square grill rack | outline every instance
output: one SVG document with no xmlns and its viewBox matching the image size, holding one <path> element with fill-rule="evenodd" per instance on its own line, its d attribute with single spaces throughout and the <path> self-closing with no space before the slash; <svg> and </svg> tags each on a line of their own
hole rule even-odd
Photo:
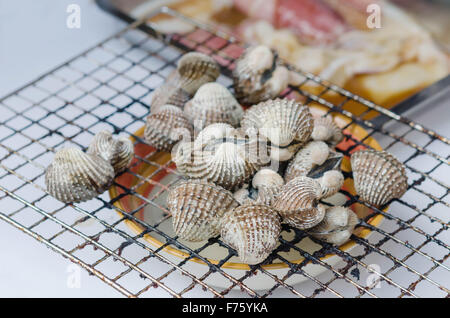
<svg viewBox="0 0 450 318">
<path fill-rule="evenodd" d="M 45 190 L 44 173 L 56 150 L 69 146 L 86 149 L 93 136 L 104 128 L 115 133 L 136 138 L 137 142 L 146 142 L 133 134 L 145 124 L 153 90 L 160 85 L 174 68 L 181 55 L 192 50 L 206 52 L 217 59 L 223 70 L 219 80 L 230 88 L 230 76 L 239 42 L 219 30 L 195 22 L 167 8 L 163 7 L 145 18 L 129 25 L 121 31 L 0 100 L 0 219 L 16 227 L 80 266 L 126 296 L 133 297 L 161 295 L 172 297 L 290 297 L 414 297 L 425 296 L 449 297 L 450 279 L 448 222 L 450 214 L 448 185 L 450 140 L 418 124 L 300 70 L 296 70 L 304 80 L 299 86 L 288 88 L 306 97 L 306 103 L 319 103 L 333 113 L 339 113 L 368 132 L 361 141 L 347 135 L 356 145 L 363 145 L 368 138 L 375 138 L 384 149 L 396 155 L 406 165 L 409 183 L 408 191 L 402 198 L 392 201 L 387 212 L 373 207 L 373 213 L 357 225 L 373 232 L 367 239 L 352 235 L 356 244 L 351 250 L 345 251 L 313 239 L 321 247 L 312 254 L 294 245 L 307 236 L 303 231 L 285 228 L 296 233 L 293 240 L 280 239 L 282 248 L 294 249 L 306 259 L 297 264 L 284 259 L 279 248 L 269 257 L 268 262 L 277 259 L 287 264 L 290 270 L 280 277 L 259 265 L 253 266 L 238 279 L 232 276 L 221 267 L 236 253 L 217 238 L 211 239 L 200 248 L 193 250 L 179 242 L 176 237 L 165 236 L 167 242 L 157 249 L 143 240 L 144 234 L 163 233 L 158 224 L 148 225 L 135 216 L 140 209 L 151 205 L 163 209 L 150 198 L 143 197 L 132 188 L 124 189 L 124 195 L 139 197 L 144 204 L 130 214 L 120 210 L 106 193 L 88 202 L 66 206 L 50 196 Z M 192 26 L 192 31 L 182 36 L 160 34 L 148 19 L 160 14 L 169 15 Z M 200 252 L 215 244 L 227 248 L 230 254 L 215 265 L 202 256 Z M 256 278 L 255 273 L 269 277 L 274 283 L 268 290 L 254 290 L 247 285 L 248 280 Z M 207 266 L 201 275 L 191 273 L 186 265 L 194 258 L 201 259 Z M 171 258 L 162 250 L 168 246 L 176 247 L 189 254 L 185 259 Z M 157 168 L 156 172 L 168 169 L 171 162 L 161 165 L 150 160 L 152 153 L 145 157 L 136 157 L 137 162 L 144 162 Z M 326 272 L 316 277 L 303 269 L 310 262 L 325 268 Z M 167 186 L 129 171 L 143 184 L 148 182 L 160 186 L 161 190 L 158 195 L 167 190 Z M 124 224 L 127 219 L 140 224 L 145 229 L 137 235 Z M 331 253 L 341 258 L 338 265 L 330 266 L 320 258 Z M 228 288 L 217 288 L 211 283 L 218 275 L 230 282 Z M 358 104 L 365 110 L 355 115 L 343 107 L 350 102 Z M 322 98 L 328 91 L 342 96 L 342 101 L 337 104 Z M 320 94 L 311 94 L 301 88 L 308 83 L 313 83 L 321 88 Z M 385 217 L 380 226 L 372 226 L 367 220 L 379 213 Z M 288 280 L 297 275 L 306 277 L 306 281 L 292 286 Z M 349 198 L 347 206 L 356 202 L 368 206 L 357 197 L 342 191 Z M 378 124 L 365 119 L 368 113 L 377 114 Z M 380 284 L 367 284 L 368 279 L 374 274 Z M 113 260 L 119 265 L 112 270 L 107 266 Z"/>
</svg>

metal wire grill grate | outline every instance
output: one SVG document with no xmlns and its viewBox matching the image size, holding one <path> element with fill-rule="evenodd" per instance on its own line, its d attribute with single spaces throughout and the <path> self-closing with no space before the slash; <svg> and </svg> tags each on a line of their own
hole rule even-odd
<svg viewBox="0 0 450 318">
<path fill-rule="evenodd" d="M 295 94 L 305 96 L 305 103 L 325 106 L 329 113 L 339 114 L 348 119 L 347 128 L 356 124 L 364 128 L 367 133 L 361 138 L 345 135 L 352 144 L 348 149 L 339 149 L 346 155 L 372 138 L 386 150 L 396 155 L 407 166 L 409 189 L 402 198 L 391 203 L 387 211 L 370 207 L 347 191 L 340 191 L 348 198 L 346 205 L 358 204 L 369 207 L 373 212 L 360 221 L 358 227 L 372 231 L 369 237 L 351 236 L 356 243 L 351 249 L 343 250 L 311 238 L 317 247 L 315 251 L 304 250 L 297 244 L 308 237 L 301 231 L 285 228 L 292 236 L 280 238 L 281 244 L 268 259 L 267 264 L 275 260 L 287 264 L 285 271 L 275 271 L 260 265 L 238 272 L 222 267 L 236 254 L 216 237 L 193 249 L 163 230 L 163 224 L 170 220 L 162 203 L 168 188 L 177 178 L 164 182 L 155 177 L 162 172 L 174 174 L 172 161 L 158 162 L 156 151 L 150 151 L 144 157 L 137 154 L 131 167 L 125 173 L 138 180 L 133 187 L 125 187 L 118 178 L 114 185 L 121 193 L 111 200 L 107 192 L 92 201 L 66 206 L 45 192 L 44 173 L 56 150 L 69 146 L 86 149 L 94 134 L 105 128 L 117 134 L 135 137 L 135 144 L 146 144 L 135 132 L 145 124 L 153 90 L 161 85 L 183 53 L 193 50 L 209 53 L 221 64 L 223 73 L 219 79 L 224 85 L 231 86 L 230 74 L 234 61 L 242 51 L 238 43 L 220 32 L 196 23 L 166 8 L 151 15 L 164 14 L 182 20 L 194 29 L 183 36 L 165 36 L 153 30 L 145 20 L 139 21 L 11 94 L 0 100 L 0 219 L 18 228 L 82 267 L 128 297 L 153 296 L 157 287 L 171 297 L 221 297 L 225 296 L 272 297 L 290 296 L 307 297 L 386 297 L 449 296 L 450 282 L 448 224 L 450 210 L 448 185 L 450 141 L 419 125 L 300 70 L 296 70 L 302 79 L 300 85 L 290 88 L 284 95 Z M 214 246 L 220 246 L 226 254 L 217 264 L 210 262 L 203 252 Z M 153 224 L 144 221 L 140 215 L 147 207 L 161 211 L 161 218 Z M 125 197 L 137 198 L 138 205 L 126 211 L 114 204 Z M 252 281 L 262 277 L 270 282 L 266 290 L 252 289 Z M 143 163 L 153 168 L 151 174 L 143 176 L 132 168 Z M 156 235 L 162 240 L 161 246 L 155 248 L 145 239 L 147 235 Z M 305 259 L 294 263 L 284 254 L 289 249 Z M 377 126 L 367 119 L 370 114 L 384 117 L 383 124 Z M 167 246 L 185 252 L 181 258 L 165 252 Z M 376 214 L 385 217 L 379 226 L 372 225 L 370 221 Z M 339 261 L 331 265 L 322 257 L 332 253 Z M 141 195 L 140 187 L 151 185 L 153 190 L 148 196 Z M 192 271 L 193 260 L 203 260 L 200 270 Z M 312 265 L 322 269 L 318 277 L 307 268 Z M 316 95 L 303 88 L 312 84 L 319 89 Z M 351 113 L 346 106 L 358 103 L 358 113 Z M 140 226 L 138 234 L 129 228 L 129 221 Z M 216 280 L 225 281 L 226 287 L 216 288 Z M 379 279 L 379 284 L 369 284 L 370 276 Z M 331 100 L 326 96 L 331 93 L 340 98 Z M 300 284 L 292 284 L 300 277 L 305 281 Z"/>
</svg>

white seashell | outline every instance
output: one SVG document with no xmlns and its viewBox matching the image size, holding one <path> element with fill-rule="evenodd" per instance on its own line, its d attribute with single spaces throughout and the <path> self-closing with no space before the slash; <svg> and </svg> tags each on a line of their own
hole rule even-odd
<svg viewBox="0 0 450 318">
<path fill-rule="evenodd" d="M 184 115 L 183 111 L 178 107 L 171 105 L 163 105 L 157 113 L 152 113 L 147 116 L 146 124 L 144 134 L 144 138 L 151 146 L 164 151 L 171 151 L 172 147 L 181 139 L 190 139 L 193 134 L 193 128 L 192 126 Z"/>
<path fill-rule="evenodd" d="M 247 204 L 251 204 L 255 203 L 255 200 L 251 197 L 249 189 L 247 184 L 244 184 L 242 188 L 239 189 L 233 193 L 233 196 L 237 202 L 241 205 Z"/>
<path fill-rule="evenodd" d="M 205 127 L 214 123 L 226 123 L 236 127 L 240 124 L 244 111 L 242 107 L 227 88 L 220 84 L 215 82 L 211 83 L 207 83 L 200 87 L 196 93 L 193 99 L 186 103 L 184 110 L 186 117 L 197 127 Z"/>
<path fill-rule="evenodd" d="M 93 154 L 97 155 L 101 157 L 110 163 L 113 167 L 116 175 L 117 174 L 125 170 L 131 161 L 134 155 L 134 147 L 132 142 L 128 138 L 122 137 L 114 139 L 109 131 L 104 130 L 96 134 L 91 142 L 87 151 L 88 154 Z"/>
<path fill-rule="evenodd" d="M 191 52 L 183 55 L 178 62 L 177 66 L 177 70 L 180 82 L 179 86 L 191 96 L 204 84 L 209 82 L 213 82 L 220 76 L 220 68 L 216 61 L 211 57 L 202 53 L 196 52 Z"/>
<path fill-rule="evenodd" d="M 161 107 L 165 105 L 173 105 L 181 108 L 182 109 L 189 100 L 191 96 L 188 92 L 181 88 L 179 83 L 177 71 L 175 70 L 168 78 L 165 83 L 161 86 L 155 89 L 153 93 L 151 105 L 150 110 L 151 113 L 155 113 L 159 112 Z"/>
<path fill-rule="evenodd" d="M 222 186 L 227 189 L 232 189 L 241 185 L 249 180 L 253 174 L 257 171 L 258 165 L 249 161 L 249 157 L 246 153 L 246 147 L 250 141 L 238 135 L 240 134 L 231 126 L 226 124 L 216 123 L 207 127 L 198 135 L 193 144 L 184 143 L 178 148 L 173 157 L 173 161 L 176 163 L 178 171 L 190 178 L 195 179 L 204 179 Z"/>
<path fill-rule="evenodd" d="M 114 170 L 110 163 L 101 157 L 93 154 L 87 154 L 76 148 L 68 148 L 60 150 L 56 153 L 53 161 L 48 167 L 45 176 L 45 181 L 48 192 L 57 199 L 65 203 L 80 202 L 89 200 L 106 191 L 112 183 L 114 178 Z"/>
<path fill-rule="evenodd" d="M 267 168 L 263 168 L 256 173 L 252 179 L 252 183 L 253 187 L 257 189 L 257 195 L 256 202 L 262 204 L 271 205 L 280 191 L 284 183 L 283 178 L 276 172 L 272 170 Z"/>
<path fill-rule="evenodd" d="M 351 157 L 351 165 L 356 193 L 360 196 L 360 199 L 374 206 L 380 207 L 384 205 L 395 198 L 400 198 L 406 192 L 408 185 L 404 165 L 397 160 L 394 156 L 384 151 L 378 151 L 370 149 L 354 152 Z"/>
<path fill-rule="evenodd" d="M 323 219 L 325 212 L 325 206 L 317 202 L 321 194 L 320 184 L 316 180 L 302 176 L 294 179 L 284 185 L 271 206 L 278 211 L 282 218 L 283 222 L 300 229 L 308 229 L 318 224 Z"/>
<path fill-rule="evenodd" d="M 329 147 L 325 142 L 321 141 L 311 141 L 303 148 L 298 151 L 293 159 L 289 163 L 286 170 L 285 175 L 285 181 L 288 182 L 295 178 L 299 176 L 307 176 L 314 167 L 321 165 L 326 161 L 329 155 L 330 151 Z"/>
<path fill-rule="evenodd" d="M 314 118 L 314 128 L 311 135 L 311 139 L 318 141 L 324 141 L 328 143 L 332 146 L 339 144 L 343 140 L 344 136 L 341 129 L 337 126 L 333 119 L 333 117 L 328 115 L 329 116 Z"/>
<path fill-rule="evenodd" d="M 342 172 L 335 170 L 329 170 L 331 171 L 327 171 L 319 178 L 316 180 L 320 183 L 321 191 L 320 198 L 326 198 L 330 197 L 335 194 L 342 188 L 344 181 L 344 177 L 342 173 Z"/>
<path fill-rule="evenodd" d="M 278 96 L 281 92 L 287 88 L 289 81 L 289 71 L 284 67 L 278 65 L 278 56 L 268 47 L 263 45 L 259 45 L 248 48 L 236 62 L 236 66 L 233 72 L 234 88 L 238 100 L 242 103 L 248 105 L 252 105 Z"/>
<path fill-rule="evenodd" d="M 234 208 L 238 206 L 238 202 L 233 197 L 232 193 L 214 184 L 199 180 L 186 180 L 176 185 L 170 189 L 167 199 L 168 208 L 172 216 L 173 227 L 175 232 L 181 238 L 190 241 L 202 241 L 218 235 L 220 232 L 220 222 L 223 216 Z"/>
<path fill-rule="evenodd" d="M 245 113 L 241 122 L 242 130 L 248 134 L 255 134 L 255 130 L 261 135 L 265 137 L 271 144 L 271 153 L 272 159 L 280 161 L 289 160 L 295 153 L 301 145 L 309 140 L 313 127 L 313 119 L 308 108 L 293 100 L 283 99 L 276 99 L 263 102 L 248 109 Z"/>
<path fill-rule="evenodd" d="M 358 222 L 358 217 L 351 209 L 339 206 L 331 207 L 326 210 L 325 216 L 323 220 L 316 226 L 308 230 L 309 234 L 316 238 L 335 245 L 341 245 L 348 241 L 355 227 Z"/>
<path fill-rule="evenodd" d="M 221 237 L 224 242 L 229 245 L 237 251 L 241 261 L 248 264 L 258 264 L 265 260 L 276 247 L 281 230 L 281 225 L 277 211 L 266 205 L 251 204 L 240 206 L 225 214 L 221 223 Z"/>
</svg>

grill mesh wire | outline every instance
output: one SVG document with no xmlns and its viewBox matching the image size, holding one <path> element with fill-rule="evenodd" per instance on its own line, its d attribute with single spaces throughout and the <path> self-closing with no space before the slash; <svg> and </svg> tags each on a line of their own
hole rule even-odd
<svg viewBox="0 0 450 318">
<path fill-rule="evenodd" d="M 130 297 L 153 296 L 157 287 L 171 297 L 188 297 L 192 295 L 207 297 L 241 296 L 254 297 L 284 296 L 313 297 L 319 296 L 352 297 L 406 297 L 429 296 L 448 297 L 450 286 L 448 231 L 449 207 L 449 140 L 407 119 L 382 108 L 300 70 L 296 70 L 304 79 L 300 86 L 289 89 L 307 97 L 307 103 L 316 102 L 328 108 L 330 112 L 341 114 L 367 130 L 367 136 L 361 140 L 352 139 L 357 147 L 371 137 L 375 138 L 384 149 L 396 155 L 407 167 L 409 186 L 407 193 L 400 199 L 393 201 L 386 213 L 373 207 L 373 214 L 362 220 L 358 226 L 372 230 L 369 238 L 351 237 L 357 244 L 351 250 L 343 251 L 314 239 L 321 247 L 314 253 L 308 253 L 293 245 L 307 236 L 303 232 L 294 230 L 296 236 L 291 240 L 280 238 L 282 246 L 297 250 L 306 260 L 298 264 L 291 263 L 277 250 L 267 261 L 277 259 L 289 265 L 289 271 L 281 276 L 259 266 L 254 266 L 241 277 L 234 278 L 221 266 L 236 254 L 215 237 L 196 250 L 189 249 L 174 237 L 166 236 L 164 245 L 156 249 L 143 240 L 144 233 L 164 235 L 158 224 L 151 226 L 141 221 L 135 214 L 143 207 L 152 206 L 162 209 L 153 201 L 170 186 L 150 180 L 157 172 L 169 169 L 170 162 L 163 165 L 150 161 L 153 153 L 137 159 L 158 168 L 151 176 L 143 177 L 127 170 L 140 180 L 140 184 L 153 183 L 162 189 L 147 199 L 133 189 L 124 189 L 124 195 L 138 196 L 144 203 L 137 209 L 119 216 L 114 210 L 120 210 L 106 193 L 89 202 L 73 205 L 63 205 L 45 192 L 44 172 L 55 151 L 64 147 L 73 146 L 85 149 L 95 133 L 103 129 L 127 136 L 134 136 L 138 142 L 145 143 L 133 133 L 144 125 L 153 90 L 162 84 L 182 54 L 190 50 L 206 52 L 216 58 L 222 66 L 223 75 L 218 80 L 230 87 L 230 69 L 233 65 L 237 45 L 232 38 L 188 19 L 164 7 L 150 16 L 164 13 L 191 25 L 194 30 L 182 36 L 165 36 L 148 27 L 145 20 L 139 21 L 0 100 L 0 219 L 16 227 L 82 267 L 125 295 Z M 228 256 L 215 265 L 204 258 L 200 253 L 216 243 L 229 250 Z M 270 290 L 252 290 L 246 282 L 263 274 L 274 281 Z M 161 250 L 167 246 L 178 248 L 190 254 L 186 259 L 172 258 Z M 193 258 L 199 258 L 207 263 L 202 274 L 190 272 L 188 265 Z M 326 269 L 325 274 L 315 277 L 304 270 L 309 261 Z M 385 117 L 384 124 L 379 127 L 364 119 L 369 112 Z M 356 115 L 342 108 L 350 101 L 358 103 L 365 111 Z M 345 99 L 338 104 L 333 104 L 322 97 L 331 90 Z M 144 231 L 137 235 L 124 224 L 127 219 L 143 225 Z M 320 259 L 328 253 L 336 254 L 341 262 L 333 267 Z M 316 96 L 303 90 L 301 86 L 313 82 L 322 89 Z M 218 275 L 228 281 L 230 287 L 220 290 L 211 283 Z M 382 214 L 385 219 L 377 228 L 367 222 L 374 214 Z M 291 285 L 288 280 L 297 275 L 305 276 L 307 280 L 303 284 Z M 377 275 L 381 288 L 366 283 L 369 275 Z M 350 193 L 343 191 L 349 197 L 348 206 L 356 202 L 366 205 Z"/>
</svg>

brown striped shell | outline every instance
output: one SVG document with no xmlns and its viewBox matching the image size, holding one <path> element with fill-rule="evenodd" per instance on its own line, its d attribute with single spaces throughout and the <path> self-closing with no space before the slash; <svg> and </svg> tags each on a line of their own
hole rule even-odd
<svg viewBox="0 0 450 318">
<path fill-rule="evenodd" d="M 327 208 L 324 219 L 316 226 L 308 230 L 309 234 L 318 239 L 336 245 L 341 245 L 348 241 L 358 221 L 358 216 L 349 208 L 338 206 Z"/>
<path fill-rule="evenodd" d="M 276 99 L 263 102 L 256 105 L 247 110 L 240 124 L 244 130 L 255 128 L 273 144 L 278 146 L 285 147 L 295 141 L 299 143 L 305 143 L 310 138 L 313 127 L 313 119 L 308 107 L 305 106 L 293 100 L 285 99 Z"/>
<path fill-rule="evenodd" d="M 395 198 L 399 198 L 407 191 L 407 179 L 404 165 L 400 162 L 392 155 L 384 151 L 378 151 L 370 149 L 354 152 L 351 157 L 351 164 L 355 189 L 361 200 L 378 207 L 382 206 Z"/>
<path fill-rule="evenodd" d="M 321 141 L 312 141 L 307 144 L 295 154 L 294 158 L 290 161 L 286 169 L 285 176 L 285 181 L 288 182 L 295 178 L 299 176 L 307 176 L 314 167 L 322 165 L 327 159 L 329 155 L 330 151 L 328 146 L 325 142 Z"/>
<path fill-rule="evenodd" d="M 243 137 L 239 136 L 238 131 L 229 125 L 221 123 L 217 123 L 208 126 L 199 134 L 193 143 L 183 143 L 175 151 L 173 158 L 179 172 L 192 179 L 205 179 L 231 190 L 241 185 L 249 180 L 257 170 L 258 166 L 256 163 L 252 163 L 246 153 L 246 147 L 249 141 Z"/>
<path fill-rule="evenodd" d="M 155 89 L 153 93 L 151 105 L 150 110 L 151 113 L 155 113 L 159 112 L 160 108 L 167 104 L 176 106 L 182 109 L 189 100 L 191 96 L 183 88 L 179 87 L 179 83 L 172 78 L 177 77 L 176 71 L 169 77 L 163 85 Z"/>
<path fill-rule="evenodd" d="M 329 116 L 314 118 L 314 128 L 311 135 L 311 138 L 316 141 L 322 141 L 326 142 L 332 146 L 336 146 L 338 144 L 343 140 L 344 136 L 341 129 L 335 123 L 332 116 L 328 115 Z"/>
<path fill-rule="evenodd" d="M 181 238 L 190 241 L 202 241 L 218 235 L 220 232 L 220 221 L 223 216 L 234 208 L 238 206 L 238 202 L 233 197 L 232 193 L 217 185 L 200 180 L 187 180 L 181 182 L 170 189 L 167 199 L 168 208 L 172 216 L 173 227 L 175 232 Z"/>
<path fill-rule="evenodd" d="M 182 56 L 178 62 L 177 67 L 167 78 L 164 84 L 154 91 L 151 106 L 151 113 L 157 113 L 161 107 L 167 104 L 174 105 L 183 108 L 185 104 L 195 93 L 199 87 L 206 83 L 215 81 L 220 74 L 220 70 L 216 61 L 212 58 L 204 54 L 197 52 L 191 52 Z"/>
<path fill-rule="evenodd" d="M 300 229 L 308 229 L 318 224 L 323 219 L 325 212 L 325 207 L 317 202 L 321 193 L 321 189 L 319 184 L 316 180 L 306 177 L 297 177 L 284 185 L 272 205 L 272 207 L 278 211 L 282 218 L 283 222 Z"/>
<path fill-rule="evenodd" d="M 344 183 L 344 177 L 341 171 L 335 170 L 329 170 L 331 171 L 327 171 L 320 177 L 316 180 L 320 183 L 321 191 L 320 198 L 326 198 L 330 197 L 338 192 L 342 187 Z"/>
<path fill-rule="evenodd" d="M 76 148 L 68 148 L 60 150 L 56 153 L 52 163 L 47 168 L 45 176 L 45 181 L 48 192 L 57 199 L 65 203 L 80 202 L 89 200 L 106 191 L 112 183 L 114 178 L 114 170 L 110 163 L 101 157 L 93 154 L 87 154 Z"/>
<path fill-rule="evenodd" d="M 244 112 L 242 107 L 227 88 L 220 84 L 215 82 L 203 84 L 191 100 L 186 103 L 184 110 L 186 117 L 197 127 L 205 127 L 214 123 L 227 123 L 235 127 L 239 125 Z"/>
<path fill-rule="evenodd" d="M 262 204 L 271 205 L 280 191 L 284 183 L 283 178 L 276 172 L 272 170 L 267 168 L 263 168 L 257 172 L 254 176 L 252 180 L 252 186 L 257 189 L 257 193 L 256 202 Z"/>
<path fill-rule="evenodd" d="M 248 48 L 236 62 L 236 66 L 233 72 L 234 89 L 236 94 L 236 98 L 243 104 L 248 105 L 252 105 L 276 97 L 287 88 L 289 81 L 289 72 L 285 67 L 278 65 L 278 55 L 268 47 L 263 45 L 259 45 Z"/>
<path fill-rule="evenodd" d="M 134 155 L 134 148 L 133 144 L 130 139 L 123 137 L 117 138 L 119 139 L 114 139 L 112 135 L 109 131 L 104 130 L 96 134 L 91 142 L 86 153 L 98 155 L 110 163 L 113 167 L 116 175 L 124 170 L 125 170 L 131 161 Z"/>
<path fill-rule="evenodd" d="M 190 52 L 183 55 L 177 65 L 177 72 L 179 76 L 180 86 L 184 90 L 191 96 L 204 84 L 209 82 L 213 82 L 220 76 L 220 68 L 216 61 L 211 57 L 205 54 L 198 52 Z"/>
<path fill-rule="evenodd" d="M 276 211 L 267 205 L 249 204 L 237 207 L 225 214 L 221 223 L 221 237 L 224 242 L 228 244 L 237 251 L 240 259 L 243 263 L 252 264 L 258 264 L 265 260 L 275 248 L 277 245 L 281 230 L 281 226 L 279 217 Z"/>
<path fill-rule="evenodd" d="M 170 151 L 178 141 L 185 138 L 190 139 L 193 134 L 193 128 L 192 126 L 184 115 L 183 111 L 178 107 L 171 105 L 165 105 L 156 113 L 152 113 L 147 116 L 146 124 L 144 134 L 144 139 L 152 146 L 160 150 L 166 151 Z"/>
</svg>

